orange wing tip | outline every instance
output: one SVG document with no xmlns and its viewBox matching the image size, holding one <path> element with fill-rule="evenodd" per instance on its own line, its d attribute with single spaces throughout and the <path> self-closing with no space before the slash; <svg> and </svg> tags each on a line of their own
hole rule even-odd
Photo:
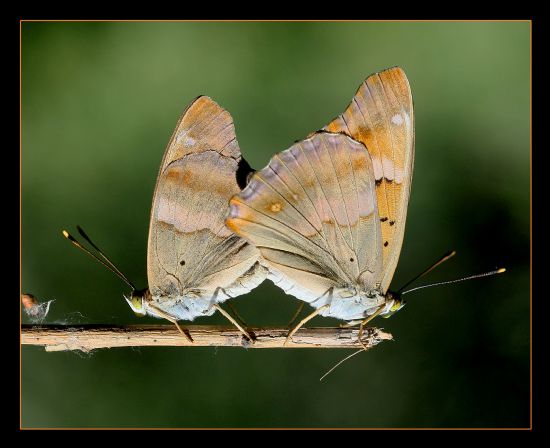
<svg viewBox="0 0 550 448">
<path fill-rule="evenodd" d="M 392 73 L 397 74 L 406 79 L 406 76 L 404 70 L 399 66 L 394 66 L 381 71 L 376 73 L 379 75 Z"/>
<path fill-rule="evenodd" d="M 199 103 L 215 103 L 212 99 L 212 98 L 206 95 L 200 95 L 196 97 L 192 104 Z"/>
<path fill-rule="evenodd" d="M 377 73 L 382 73 L 394 71 L 401 71 L 402 73 L 403 69 L 399 66 L 394 66 L 387 68 L 380 71 Z"/>
<path fill-rule="evenodd" d="M 498 274 L 503 273 L 506 271 L 506 268 L 501 268 L 499 269 L 498 269 L 496 273 Z"/>
</svg>

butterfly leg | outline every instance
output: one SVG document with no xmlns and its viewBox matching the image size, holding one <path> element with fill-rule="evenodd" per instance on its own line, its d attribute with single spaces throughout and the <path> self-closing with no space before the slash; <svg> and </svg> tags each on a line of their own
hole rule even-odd
<svg viewBox="0 0 550 448">
<path fill-rule="evenodd" d="M 372 314 L 365 319 L 360 324 L 358 335 L 358 339 L 359 343 L 363 346 L 366 351 L 368 348 L 364 343 L 362 340 L 365 325 L 373 319 L 383 311 L 386 306 L 385 302 Z"/>
<path fill-rule="evenodd" d="M 234 305 L 232 304 L 230 300 L 229 299 L 226 303 L 238 322 L 239 322 L 242 327 L 246 327 L 248 326 L 244 319 L 242 317 L 238 312 Z M 251 338 L 252 343 L 256 338 L 255 334 L 251 331 L 249 329 L 249 334 Z M 231 298 L 233 298 L 226 293 L 224 289 L 222 289 L 223 292 Z"/>
<path fill-rule="evenodd" d="M 322 295 L 309 304 L 313 305 L 316 302 L 321 301 L 324 297 L 328 295 L 328 299 L 325 304 L 316 309 L 315 311 L 299 322 L 297 326 L 292 330 L 288 334 L 283 346 L 287 346 L 288 342 L 297 331 L 306 323 L 324 310 L 330 307 L 333 297 L 333 287 L 331 287 Z M 289 327 L 297 317 L 303 307 L 303 303 L 298 309 L 295 314 L 292 321 L 289 323 Z"/>
<path fill-rule="evenodd" d="M 151 304 L 149 304 L 150 309 L 154 311 L 158 316 L 167 320 L 175 325 L 179 332 L 185 336 L 189 341 L 189 342 L 193 343 L 194 341 L 190 334 L 189 330 L 183 330 L 179 325 L 176 319 L 173 318 L 173 317 Z"/>
<path fill-rule="evenodd" d="M 194 343 L 194 341 L 191 336 L 189 330 L 184 330 L 181 328 L 176 320 L 170 320 L 177 328 L 179 332 L 185 336 L 188 340 L 189 342 Z"/>
<path fill-rule="evenodd" d="M 218 287 L 215 291 L 213 296 L 211 300 L 211 306 L 218 310 L 225 317 L 236 327 L 237 327 L 242 334 L 251 342 L 255 341 L 248 332 L 240 324 L 226 311 L 217 303 L 217 297 L 219 292 L 222 291 L 227 297 L 231 298 L 222 287 Z M 230 306 L 231 309 L 234 310 L 234 308 Z M 237 317 L 239 320 L 241 318 Z M 238 316 L 238 313 L 235 314 Z"/>
<path fill-rule="evenodd" d="M 227 300 L 226 301 L 227 305 L 235 317 L 236 320 L 244 327 L 248 326 L 247 325 L 245 321 L 238 312 L 233 304 L 232 304 L 230 299 L 231 299 L 235 298 L 234 297 L 228 294 L 225 289 L 220 287 L 216 290 L 214 295 L 212 299 L 212 304 L 216 303 L 217 299 L 218 291 L 222 291 L 229 299 Z"/>
<path fill-rule="evenodd" d="M 301 301 L 291 319 L 287 325 L 288 328 L 291 328 L 293 323 L 295 322 L 302 310 L 304 306 L 305 302 Z"/>
<path fill-rule="evenodd" d="M 306 323 L 314 317 L 326 309 L 330 307 L 330 304 L 327 304 L 320 307 L 313 312 L 309 315 L 300 321 L 296 327 L 290 331 L 283 345 L 284 346 L 286 346 L 288 342 L 297 331 Z"/>
<path fill-rule="evenodd" d="M 250 335 L 237 321 L 218 304 L 214 304 L 213 307 L 215 308 L 225 317 L 235 326 L 239 329 L 239 330 L 249 341 L 253 342 L 253 338 Z"/>
<path fill-rule="evenodd" d="M 361 320 L 352 320 L 339 325 L 340 328 L 349 328 L 358 325 L 363 321 Z"/>
<path fill-rule="evenodd" d="M 246 322 L 244 320 L 240 315 L 236 309 L 234 305 L 232 305 L 231 301 L 227 301 L 227 305 L 236 318 L 242 326 L 247 326 Z"/>
</svg>

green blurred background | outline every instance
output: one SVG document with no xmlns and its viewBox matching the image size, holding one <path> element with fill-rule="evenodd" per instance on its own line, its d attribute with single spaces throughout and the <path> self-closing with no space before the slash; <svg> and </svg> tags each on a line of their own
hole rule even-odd
<svg viewBox="0 0 550 448">
<path fill-rule="evenodd" d="M 117 278 L 71 246 L 60 234 L 80 223 L 138 286 L 146 286 L 146 245 L 152 194 L 161 157 L 181 111 L 199 94 L 209 95 L 232 114 L 243 155 L 255 169 L 265 166 L 272 154 L 285 149 L 344 110 L 360 83 L 371 73 L 399 64 L 407 72 L 415 103 L 416 145 L 415 169 L 405 240 L 393 284 L 395 289 L 446 251 L 455 248 L 459 254 L 423 282 L 449 279 L 506 266 L 509 272 L 501 276 L 421 291 L 409 296 L 409 305 L 394 317 L 376 322 L 394 334 L 395 342 L 385 342 L 368 353 L 354 357 L 320 383 L 318 377 L 350 351 L 338 350 L 248 350 L 232 348 L 154 348 L 100 350 L 88 355 L 68 352 L 46 353 L 41 347 L 22 348 L 22 426 L 29 427 L 524 427 L 529 425 L 529 294 L 530 26 L 529 22 L 487 23 L 22 23 L 22 289 L 42 299 L 55 299 L 46 323 L 159 323 L 154 318 L 136 319 L 121 296 L 129 291 Z M 243 316 L 254 325 L 285 325 L 298 303 L 267 281 L 251 293 L 233 301 Z M 220 315 L 194 321 L 198 324 L 226 324 Z M 339 322 L 317 317 L 311 325 L 333 325 Z"/>
</svg>

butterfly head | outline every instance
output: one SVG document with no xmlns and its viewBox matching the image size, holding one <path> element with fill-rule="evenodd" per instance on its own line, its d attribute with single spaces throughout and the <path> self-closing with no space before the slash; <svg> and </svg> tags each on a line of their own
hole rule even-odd
<svg viewBox="0 0 550 448">
<path fill-rule="evenodd" d="M 144 289 L 142 290 L 132 290 L 131 297 L 124 296 L 130 307 L 134 312 L 137 316 L 142 317 L 147 314 L 146 310 L 146 306 L 147 298 L 149 294 L 149 289 Z"/>
<path fill-rule="evenodd" d="M 404 307 L 406 303 L 402 298 L 400 294 L 396 293 L 388 292 L 386 296 L 387 302 L 391 304 L 388 310 L 384 313 L 383 313 L 382 317 L 386 318 L 390 317 Z"/>
</svg>

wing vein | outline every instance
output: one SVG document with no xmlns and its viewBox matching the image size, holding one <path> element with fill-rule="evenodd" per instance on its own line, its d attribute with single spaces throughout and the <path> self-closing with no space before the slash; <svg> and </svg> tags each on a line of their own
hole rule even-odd
<svg viewBox="0 0 550 448">
<path fill-rule="evenodd" d="M 186 134 L 187 134 L 200 124 L 203 124 L 203 130 L 206 129 L 220 117 L 225 111 L 224 109 L 221 109 L 211 120 L 206 123 L 202 121 L 197 119 L 194 124 L 190 127 L 186 129 L 184 129 Z"/>
<path fill-rule="evenodd" d="M 323 239 L 328 243 L 327 238 L 324 232 L 324 229 L 322 224 L 322 220 L 311 198 L 303 184 L 301 183 L 299 178 L 294 175 L 293 170 L 290 169 L 279 156 L 277 153 L 276 156 L 282 164 L 286 167 L 288 171 L 294 178 L 300 186 L 310 202 L 311 206 L 319 220 L 321 227 L 320 232 Z M 295 161 L 298 166 L 299 163 L 292 152 L 289 151 L 288 153 Z"/>
<path fill-rule="evenodd" d="M 358 221 L 355 227 L 355 236 L 356 248 L 362 243 L 359 240 L 359 231 L 361 220 L 359 200 L 359 195 L 357 185 L 356 175 L 355 170 L 351 161 L 350 153 L 348 151 L 347 155 L 354 187 L 355 195 L 355 200 L 357 212 L 357 217 Z M 355 262 L 359 271 L 360 271 L 359 266 L 359 262 L 357 254 L 357 249 L 355 252 Z"/>
<path fill-rule="evenodd" d="M 391 129 L 391 123 L 387 113 L 386 107 L 382 107 L 383 112 L 386 120 L 386 124 L 390 138 L 390 145 L 392 157 L 392 164 L 394 172 L 393 177 L 393 181 L 396 182 L 395 152 L 394 147 L 393 131 Z M 389 187 L 392 193 L 391 197 L 393 209 L 392 210 L 394 216 L 395 216 L 396 204 L 396 200 L 394 192 L 392 187 Z M 389 104 L 389 98 L 386 93 L 381 79 L 378 73 L 377 76 L 380 81 L 383 93 L 387 101 L 385 103 Z M 369 90 L 371 92 L 370 88 L 367 83 L 367 87 Z M 392 231 L 391 235 L 393 236 L 394 232 Z"/>
<path fill-rule="evenodd" d="M 272 186 L 271 186 L 267 180 L 262 178 L 260 173 L 258 173 L 258 178 L 264 182 L 271 190 L 280 195 L 285 201 L 288 204 L 307 222 L 311 225 L 311 226 L 324 241 L 324 237 L 310 220 L 296 207 L 283 195 L 279 192 Z M 292 191 L 284 181 L 278 174 L 275 170 L 271 168 L 271 171 L 276 175 L 289 191 Z M 321 224 L 321 220 L 319 219 L 319 220 Z M 313 203 L 312 206 L 314 209 Z M 270 168 L 270 166 L 267 167 Z M 285 167 L 286 169 L 286 164 Z"/>
<path fill-rule="evenodd" d="M 335 228 L 337 228 L 342 238 L 347 246 L 351 250 L 346 240 L 340 227 L 337 223 L 336 217 L 333 210 L 331 205 L 328 200 L 324 190 L 315 170 L 313 167 L 302 146 L 302 142 L 299 142 L 297 145 L 301 150 L 309 164 L 314 174 L 317 181 L 319 187 L 325 200 L 334 219 Z"/>
<path fill-rule="evenodd" d="M 347 205 L 341 186 L 338 174 L 337 175 L 336 169 L 333 158 L 331 154 L 331 151 L 327 148 L 326 144 L 325 139 L 322 139 L 323 146 L 325 149 L 331 162 L 332 169 L 336 180 L 342 201 L 346 217 L 348 230 L 350 237 L 351 245 L 351 249 L 354 254 L 355 252 L 355 248 L 353 240 L 353 236 L 351 230 L 351 224 L 348 213 L 347 209 Z"/>
<path fill-rule="evenodd" d="M 239 202 L 242 204 L 251 209 L 270 220 L 274 221 L 289 229 L 293 233 L 298 235 L 302 238 L 306 239 L 312 244 L 316 246 L 321 250 L 327 254 L 334 260 L 334 256 L 328 251 L 304 235 L 294 229 L 283 222 L 278 220 L 273 217 L 266 214 L 247 203 L 243 202 Z M 260 225 L 269 229 L 279 234 L 284 235 L 281 231 L 269 226 L 268 224 L 261 223 L 240 217 L 237 219 L 244 221 L 249 222 Z"/>
<path fill-rule="evenodd" d="M 365 108 L 367 114 L 370 120 L 367 122 L 366 118 L 357 102 L 356 97 L 352 98 L 365 122 L 370 124 L 370 128 L 374 131 L 372 118 L 369 111 L 368 107 Z M 381 182 L 379 186 L 381 193 L 384 197 L 386 205 L 386 211 L 389 211 L 389 204 L 386 189 L 386 185 L 384 181 L 383 182 L 384 175 L 382 175 Z M 378 138 L 376 132 L 372 132 L 372 135 L 374 135 L 375 144 L 382 169 L 383 170 L 381 147 L 380 143 L 378 142 Z M 359 88 L 358 94 L 360 94 L 365 102 L 365 104 L 367 103 L 360 89 Z M 370 153 L 372 149 L 367 147 L 368 152 Z M 366 82 L 364 82 L 365 86 L 368 87 Z M 381 204 L 376 204 L 379 206 Z M 370 95 L 370 89 L 369 92 Z"/>
</svg>

